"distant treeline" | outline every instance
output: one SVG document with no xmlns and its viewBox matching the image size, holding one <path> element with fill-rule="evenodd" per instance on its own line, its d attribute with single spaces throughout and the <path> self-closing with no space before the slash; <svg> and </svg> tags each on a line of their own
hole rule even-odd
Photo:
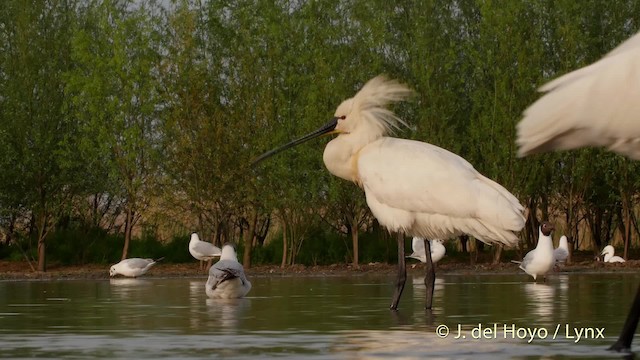
<svg viewBox="0 0 640 360">
<path fill-rule="evenodd" d="M 191 230 L 217 242 L 236 241 L 242 245 L 245 264 L 279 256 L 282 266 L 299 262 L 314 263 L 330 248 L 343 261 L 374 259 L 384 250 L 386 235 L 371 217 L 360 188 L 329 175 L 321 161 L 325 140 L 298 147 L 251 168 L 251 160 L 267 150 L 318 127 L 332 116 L 336 106 L 371 78 L 382 73 L 406 83 L 416 90 L 414 99 L 393 109 L 413 126 L 396 135 L 429 142 L 464 156 L 482 173 L 504 185 L 528 208 L 529 220 L 521 237 L 526 248 L 535 244 L 538 222 L 545 217 L 564 223 L 562 231 L 586 248 L 599 249 L 615 236 L 627 245 L 638 242 L 637 208 L 640 178 L 637 164 L 622 157 L 594 149 L 548 154 L 522 159 L 515 158 L 514 130 L 523 110 L 540 95 L 535 90 L 549 79 L 594 61 L 640 29 L 640 1 L 405 1 L 226 1 L 8 0 L 0 2 L 0 234 L 45 271 L 45 254 L 67 251 L 78 261 L 113 261 L 130 255 L 153 256 L 143 253 L 145 239 L 187 239 Z M 102 249 L 85 260 L 76 250 L 94 244 Z M 264 244 L 268 233 L 276 240 Z M 141 239 L 131 244 L 133 234 Z"/>
</svg>

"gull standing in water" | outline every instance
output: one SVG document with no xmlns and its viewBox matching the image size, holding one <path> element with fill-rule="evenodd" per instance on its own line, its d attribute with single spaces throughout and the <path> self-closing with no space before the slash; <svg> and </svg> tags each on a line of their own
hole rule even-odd
<svg viewBox="0 0 640 360">
<path fill-rule="evenodd" d="M 364 190 L 367 203 L 376 219 L 390 232 L 396 233 L 398 253 L 398 272 L 395 289 L 390 308 L 396 311 L 406 282 L 405 244 L 404 235 L 428 238 L 449 238 L 464 234 L 469 234 L 486 243 L 513 246 L 519 241 L 514 232 L 521 231 L 525 223 L 522 206 L 516 197 L 499 184 L 476 171 L 472 165 L 461 157 L 444 149 L 428 143 L 387 136 L 395 129 L 409 125 L 387 108 L 391 104 L 408 98 L 413 92 L 406 86 L 396 81 L 379 76 L 368 81 L 354 97 L 344 101 L 338 106 L 332 119 L 318 130 L 264 154 L 254 161 L 255 164 L 279 152 L 324 134 L 339 134 L 325 146 L 323 157 L 324 165 L 334 175 L 357 184 Z M 435 276 L 429 244 L 425 243 L 426 266 L 425 283 L 427 290 L 425 308 L 431 310 Z"/>
<path fill-rule="evenodd" d="M 601 255 L 604 255 L 604 262 L 607 263 L 624 263 L 625 261 L 622 257 L 618 256 L 614 256 L 614 254 L 615 250 L 613 246 L 607 244 L 601 253 Z"/>
<path fill-rule="evenodd" d="M 554 230 L 554 226 L 550 223 L 545 221 L 540 225 L 538 242 L 536 248 L 528 252 L 525 256 L 522 262 L 512 261 L 520 264 L 520 268 L 533 277 L 534 281 L 536 281 L 538 276 L 545 276 L 553 267 L 555 263 L 553 243 L 551 236 L 551 232 Z"/>
<path fill-rule="evenodd" d="M 242 264 L 238 262 L 236 252 L 234 246 L 230 244 L 225 244 L 222 249 L 222 253 L 219 261 L 212 266 L 209 271 L 209 276 L 205 286 L 206 293 L 209 298 L 220 298 L 227 299 L 244 297 L 250 290 L 252 285 L 246 277 Z"/>
<path fill-rule="evenodd" d="M 425 239 L 420 237 L 413 237 L 412 242 L 412 249 L 413 253 L 406 257 L 415 259 L 424 263 L 426 262 L 425 243 L 424 244 Z M 446 252 L 446 249 L 441 240 L 435 239 L 437 240 L 428 240 L 430 248 L 432 262 L 435 264 L 436 263 L 443 258 Z"/>
<path fill-rule="evenodd" d="M 569 255 L 568 240 L 566 236 L 562 235 L 559 240 L 559 242 L 558 249 L 557 247 L 554 251 L 554 257 L 556 262 L 559 263 L 564 264 Z"/>
<path fill-rule="evenodd" d="M 640 107 L 640 35 L 639 32 L 614 49 L 597 62 L 564 75 L 546 84 L 540 88 L 545 94 L 524 111 L 524 117 L 517 126 L 517 143 L 519 156 L 555 150 L 565 150 L 592 146 L 605 148 L 640 161 L 640 123 L 639 119 Z M 620 335 L 620 337 L 609 349 L 621 352 L 630 352 L 631 345 L 640 317 L 640 285 Z"/>
<path fill-rule="evenodd" d="M 118 274 L 129 277 L 137 277 L 143 275 L 156 263 L 164 259 L 163 257 L 155 260 L 153 259 L 133 258 L 125 259 L 114 265 L 110 269 L 110 276 L 112 277 Z"/>
</svg>

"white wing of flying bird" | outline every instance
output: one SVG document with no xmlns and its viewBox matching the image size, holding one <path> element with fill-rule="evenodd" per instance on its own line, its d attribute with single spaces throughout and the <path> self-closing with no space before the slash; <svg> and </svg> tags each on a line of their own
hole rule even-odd
<svg viewBox="0 0 640 360">
<path fill-rule="evenodd" d="M 640 111 L 640 45 L 640 32 L 614 49 L 597 62 L 562 76 L 544 85 L 540 90 L 547 93 L 524 111 L 524 116 L 517 126 L 517 143 L 519 156 L 555 150 L 564 150 L 589 146 L 603 147 L 637 160 L 640 160 L 640 122 L 638 118 Z M 640 317 L 640 287 L 639 285 L 633 304 L 617 341 L 609 349 L 621 352 L 629 352 Z"/>
<path fill-rule="evenodd" d="M 640 48 L 640 32 L 612 51 L 599 61 L 555 79 L 539 89 L 547 93 L 524 111 L 524 117 L 517 126 L 517 143 L 519 147 L 519 156 L 555 150 L 565 150 L 589 146 L 602 146 L 636 160 L 640 160 L 640 125 L 637 118 L 640 113 Z"/>
</svg>

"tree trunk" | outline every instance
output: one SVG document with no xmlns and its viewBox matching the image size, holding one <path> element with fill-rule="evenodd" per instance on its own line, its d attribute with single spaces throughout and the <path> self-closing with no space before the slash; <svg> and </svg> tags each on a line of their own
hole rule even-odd
<svg viewBox="0 0 640 360">
<path fill-rule="evenodd" d="M 281 268 L 285 268 L 285 267 L 287 263 L 287 249 L 288 251 L 287 244 L 287 227 L 286 220 L 285 222 L 283 218 L 282 225 L 283 231 L 282 229 L 283 245 L 283 250 L 282 255 Z"/>
<path fill-rule="evenodd" d="M 626 197 L 623 193 L 622 198 L 622 207 L 624 215 L 624 249 L 623 258 L 626 259 L 628 258 L 628 254 L 630 242 L 631 230 L 631 211 L 630 202 L 627 196 Z"/>
<path fill-rule="evenodd" d="M 503 247 L 501 244 L 495 246 L 495 250 L 492 264 L 495 265 L 499 264 L 501 260 L 501 258 Z"/>
<path fill-rule="evenodd" d="M 257 211 L 253 210 L 251 212 L 252 218 L 250 222 L 247 230 L 244 234 L 244 245 L 243 264 L 244 268 L 251 268 L 251 257 L 253 242 L 257 220 L 258 216 Z"/>
<path fill-rule="evenodd" d="M 359 237 L 358 220 L 353 220 L 351 226 L 351 233 L 353 249 L 353 265 L 355 268 L 359 268 L 359 253 L 358 249 L 359 245 L 358 243 Z"/>
<path fill-rule="evenodd" d="M 45 240 L 43 239 L 39 239 L 38 244 L 38 271 L 42 272 L 46 272 L 46 262 L 45 251 L 46 247 Z"/>
<path fill-rule="evenodd" d="M 123 260 L 127 259 L 128 254 L 128 250 L 130 243 L 133 225 L 133 221 L 134 213 L 128 205 L 126 212 L 125 227 L 125 238 L 122 255 L 121 260 Z"/>
<path fill-rule="evenodd" d="M 45 240 L 47 231 L 46 227 L 47 225 L 47 217 L 44 213 L 40 215 L 38 230 L 38 245 L 37 249 L 38 253 L 38 271 L 42 272 L 46 272 L 46 244 Z"/>
</svg>

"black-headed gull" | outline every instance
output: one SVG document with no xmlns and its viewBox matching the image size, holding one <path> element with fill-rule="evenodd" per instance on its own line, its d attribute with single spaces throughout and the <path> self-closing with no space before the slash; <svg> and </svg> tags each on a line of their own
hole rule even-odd
<svg viewBox="0 0 640 360">
<path fill-rule="evenodd" d="M 554 257 L 556 262 L 561 263 L 565 263 L 567 258 L 569 254 L 568 241 L 567 237 L 563 234 L 559 240 L 559 245 L 557 246 L 559 247 L 554 250 Z"/>
<path fill-rule="evenodd" d="M 246 277 L 242 264 L 238 263 L 236 252 L 234 246 L 230 244 L 225 244 L 222 249 L 222 253 L 219 261 L 212 266 L 209 271 L 209 276 L 205 286 L 206 295 L 210 298 L 240 298 L 245 296 L 250 290 L 252 285 Z"/>
<path fill-rule="evenodd" d="M 513 261 L 520 264 L 520 268 L 530 275 L 536 280 L 538 276 L 544 276 L 552 269 L 555 263 L 553 243 L 551 236 L 554 226 L 546 221 L 539 226 L 539 238 L 536 248 L 528 252 L 521 262 Z"/>
<path fill-rule="evenodd" d="M 200 241 L 198 234 L 194 232 L 191 236 L 189 244 L 189 251 L 192 256 L 198 260 L 207 261 L 221 256 L 221 249 L 208 242 Z"/>
<path fill-rule="evenodd" d="M 412 254 L 406 257 L 413 258 L 422 262 L 425 263 L 426 261 L 424 238 L 418 237 L 413 237 L 412 242 Z M 446 249 L 441 240 L 436 239 L 434 240 L 429 240 L 431 257 L 434 264 L 443 258 L 446 252 Z"/>
<path fill-rule="evenodd" d="M 111 266 L 110 271 L 110 276 L 112 277 L 118 274 L 129 277 L 137 277 L 145 274 L 154 264 L 163 259 L 164 258 L 152 259 L 134 258 L 130 258 L 121 261 L 116 264 Z"/>
</svg>

